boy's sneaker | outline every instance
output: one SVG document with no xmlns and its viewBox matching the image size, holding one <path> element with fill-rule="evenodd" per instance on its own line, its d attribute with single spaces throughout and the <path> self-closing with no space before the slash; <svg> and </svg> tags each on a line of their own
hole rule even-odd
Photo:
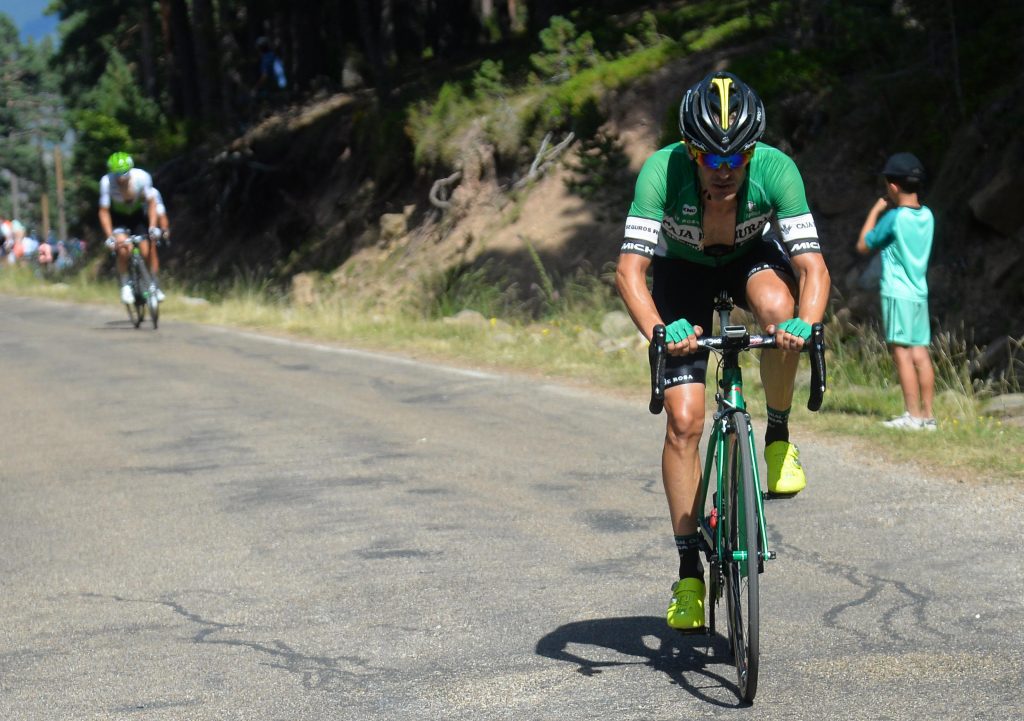
<svg viewBox="0 0 1024 721">
<path fill-rule="evenodd" d="M 120 296 L 123 303 L 127 305 L 131 305 L 134 304 L 134 292 L 130 284 L 126 284 L 121 286 Z"/>
<path fill-rule="evenodd" d="M 921 429 L 925 431 L 937 431 L 937 422 L 935 418 L 926 418 L 924 419 L 920 419 Z"/>
<path fill-rule="evenodd" d="M 884 427 L 903 430 L 923 430 L 922 419 L 918 419 L 914 417 L 908 412 L 904 412 L 902 415 L 882 423 Z"/>
<path fill-rule="evenodd" d="M 672 586 L 673 596 L 667 611 L 666 618 L 668 625 L 672 628 L 684 631 L 702 629 L 705 624 L 704 606 L 705 598 L 705 584 L 700 578 L 686 578 L 678 581 Z"/>
</svg>

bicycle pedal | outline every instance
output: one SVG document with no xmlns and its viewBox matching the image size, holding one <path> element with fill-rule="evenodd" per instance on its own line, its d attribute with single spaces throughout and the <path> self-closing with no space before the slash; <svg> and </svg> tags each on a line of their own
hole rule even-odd
<svg viewBox="0 0 1024 721">
<path fill-rule="evenodd" d="M 680 635 L 690 637 L 702 635 L 711 635 L 711 630 L 707 625 L 690 629 L 673 629 Z"/>
<path fill-rule="evenodd" d="M 768 491 L 763 494 L 763 498 L 767 500 L 782 500 L 794 498 L 800 492 L 788 493 L 781 493 Z"/>
</svg>

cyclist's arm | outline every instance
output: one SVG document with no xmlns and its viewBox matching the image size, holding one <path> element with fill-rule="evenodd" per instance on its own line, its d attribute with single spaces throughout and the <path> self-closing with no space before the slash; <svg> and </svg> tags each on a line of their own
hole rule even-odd
<svg viewBox="0 0 1024 721">
<path fill-rule="evenodd" d="M 155 195 L 151 193 L 147 193 L 147 205 L 148 227 L 151 228 L 158 227 L 158 219 L 157 204 Z"/>
<path fill-rule="evenodd" d="M 653 333 L 654 326 L 663 323 L 647 285 L 647 273 L 652 261 L 650 257 L 636 253 L 620 253 L 616 270 L 616 285 L 630 315 L 640 332 L 650 341 Z"/>
<path fill-rule="evenodd" d="M 616 272 L 616 286 L 634 323 L 648 341 L 652 339 L 654 326 L 664 323 L 657 309 L 647 283 L 646 276 L 652 260 L 649 256 L 634 252 L 622 252 L 619 257 Z M 699 351 L 697 340 L 704 330 L 699 326 L 693 326 L 691 335 L 676 342 L 669 342 L 667 348 L 671 355 L 683 355 Z"/>
<path fill-rule="evenodd" d="M 113 230 L 111 214 L 109 208 L 105 207 L 100 207 L 98 211 L 99 222 L 105 238 L 108 238 L 112 236 Z"/>
<path fill-rule="evenodd" d="M 157 205 L 157 213 L 159 222 L 159 226 L 163 232 L 165 236 L 169 233 L 169 221 L 162 195 L 159 190 L 154 187 L 153 192 Z"/>
<path fill-rule="evenodd" d="M 798 290 L 798 318 L 810 326 L 823 320 L 828 300 L 830 287 L 830 277 L 822 254 L 814 252 L 807 252 L 791 257 L 791 263 L 797 274 Z M 764 330 L 775 335 L 777 348 L 786 351 L 800 351 L 806 343 L 802 338 L 781 329 L 778 325 L 770 325 Z"/>
<path fill-rule="evenodd" d="M 792 264 L 798 275 L 799 293 L 799 318 L 810 324 L 818 323 L 823 320 L 829 296 L 830 286 L 830 276 L 822 254 L 818 253 L 804 253 L 791 258 Z"/>
<path fill-rule="evenodd" d="M 113 229 L 110 208 L 111 199 L 110 196 L 110 181 L 109 176 L 104 175 L 100 180 L 99 189 L 98 217 L 105 238 L 111 237 Z"/>
</svg>

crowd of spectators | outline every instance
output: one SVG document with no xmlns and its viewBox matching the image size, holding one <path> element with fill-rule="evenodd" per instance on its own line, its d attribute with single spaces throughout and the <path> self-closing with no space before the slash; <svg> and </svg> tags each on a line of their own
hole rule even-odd
<svg viewBox="0 0 1024 721">
<path fill-rule="evenodd" d="M 63 270 L 72 266 L 83 256 L 85 249 L 85 242 L 76 238 L 58 240 L 51 231 L 48 238 L 41 241 L 18 220 L 0 218 L 0 234 L 2 241 L 0 248 L 0 266 L 13 265 L 31 265 L 44 271 Z"/>
</svg>

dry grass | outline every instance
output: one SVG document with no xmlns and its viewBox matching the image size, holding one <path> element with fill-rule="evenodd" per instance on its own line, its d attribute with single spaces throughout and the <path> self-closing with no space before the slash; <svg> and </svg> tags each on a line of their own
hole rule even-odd
<svg viewBox="0 0 1024 721">
<path fill-rule="evenodd" d="M 326 302 L 298 308 L 265 287 L 243 282 L 235 285 L 214 302 L 196 302 L 171 286 L 163 313 L 164 318 L 224 325 L 345 343 L 368 349 L 412 351 L 414 355 L 464 366 L 520 372 L 627 395 L 644 403 L 648 378 L 645 347 L 635 342 L 610 352 L 598 347 L 600 319 L 613 304 L 598 284 L 584 284 L 554 299 L 546 283 L 540 320 L 523 317 L 506 320 L 481 316 L 456 323 L 448 314 L 467 297 L 491 297 L 472 283 L 411 313 L 407 307 L 393 310 Z M 902 412 L 902 400 L 891 359 L 874 329 L 852 327 L 833 320 L 829 340 L 829 388 L 822 411 L 813 415 L 804 409 L 807 370 L 804 362 L 793 411 L 794 426 L 823 434 L 845 436 L 894 461 L 914 463 L 934 474 L 952 478 L 1014 483 L 1024 481 L 1024 428 L 980 413 L 982 401 L 997 390 L 1020 390 L 972 382 L 966 369 L 970 354 L 954 336 L 939 338 L 933 346 L 939 384 L 935 411 L 941 427 L 937 433 L 906 433 L 883 428 L 879 422 Z M 116 303 L 116 286 L 112 283 L 46 284 L 27 273 L 0 272 L 0 292 L 61 298 L 82 302 Z M 764 410 L 755 356 L 745 359 L 748 402 L 757 424 L 763 423 Z"/>
</svg>

